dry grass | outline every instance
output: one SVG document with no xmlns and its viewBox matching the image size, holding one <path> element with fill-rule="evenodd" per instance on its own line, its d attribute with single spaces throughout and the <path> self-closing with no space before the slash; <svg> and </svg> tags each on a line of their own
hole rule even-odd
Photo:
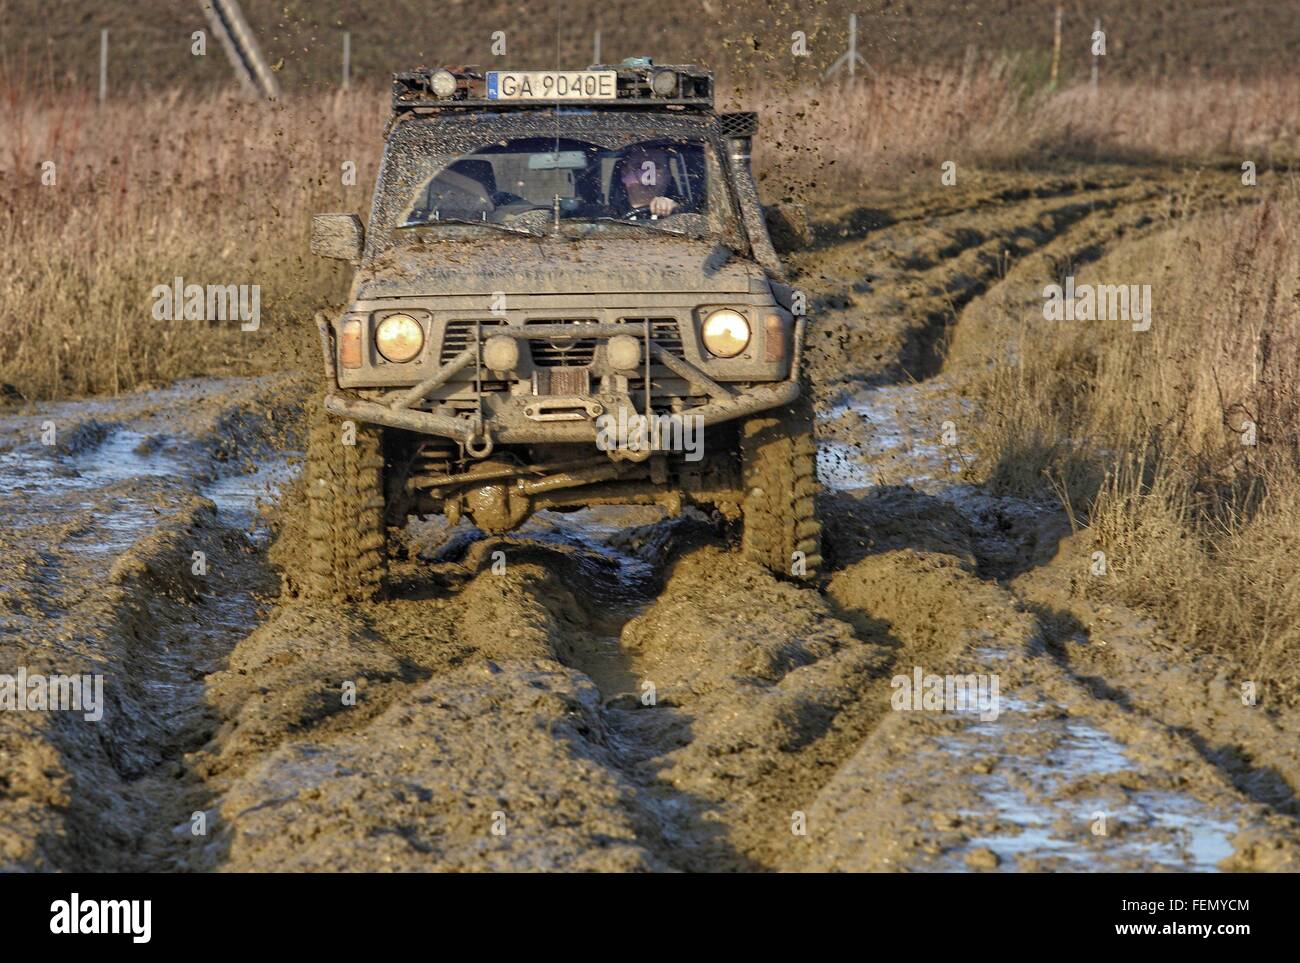
<svg viewBox="0 0 1300 963">
<path fill-rule="evenodd" d="M 316 104 L 263 110 L 226 97 L 185 104 L 176 95 L 99 110 L 85 98 L 24 97 L 10 90 L 0 103 L 0 379 L 30 398 L 121 391 L 183 376 L 223 372 L 252 372 L 285 365 L 285 355 L 315 307 L 342 297 L 346 278 L 340 267 L 307 254 L 310 215 L 316 211 L 364 208 L 373 171 L 376 144 L 383 118 L 378 97 L 339 98 Z M 151 289 L 178 276 L 197 284 L 260 284 L 262 327 L 258 332 L 240 332 L 237 324 L 153 320 Z M 349 158 L 358 164 L 357 187 L 342 187 L 339 166 Z M 42 184 L 42 164 L 53 161 L 55 184 Z"/>
<path fill-rule="evenodd" d="M 1021 494 L 1056 492 L 1084 522 L 1107 557 L 1108 577 L 1097 586 L 1157 612 L 1183 641 L 1230 654 L 1278 697 L 1293 699 L 1300 665 L 1300 526 L 1295 522 L 1300 505 L 1300 197 L 1292 186 L 1261 206 L 1174 220 L 1167 231 L 1116 250 L 1079 275 L 1079 282 L 1152 283 L 1152 329 L 1135 333 L 1124 321 L 1051 322 L 1027 318 L 1011 340 L 1014 363 L 990 365 L 975 386 L 987 418 L 982 446 L 990 486 Z"/>
<path fill-rule="evenodd" d="M 208 373 L 259 371 L 279 364 L 314 309 L 344 296 L 346 271 L 307 255 L 308 219 L 317 210 L 366 211 L 386 110 L 383 94 L 372 92 L 293 100 L 269 110 L 226 97 L 161 96 L 99 109 L 85 93 L 24 90 L 0 76 L 0 338 L 0 379 L 29 398 L 118 391 L 179 377 Z M 1035 163 L 1054 154 L 1095 157 L 1169 150 L 1180 156 L 1215 156 L 1257 149 L 1259 163 L 1297 147 L 1297 84 L 1288 81 L 1210 82 L 1187 88 L 1107 88 L 1095 99 L 1082 89 L 1026 97 L 1012 62 L 996 61 L 955 70 L 919 69 L 881 77 L 869 85 L 761 98 L 769 126 L 756 158 L 770 194 L 803 194 L 875 185 L 946 157 L 975 164 Z M 150 290 L 178 276 L 199 284 L 260 284 L 264 330 L 254 334 L 192 322 L 154 322 Z M 339 166 L 347 159 L 357 162 L 356 186 L 342 186 Z M 41 163 L 56 163 L 57 184 L 42 186 Z"/>
<path fill-rule="evenodd" d="M 1107 84 L 1094 91 L 1085 86 L 1054 91 L 1027 89 L 1015 61 L 998 59 L 953 70 L 920 68 L 887 75 L 855 88 L 834 87 L 788 94 L 772 91 L 746 102 L 776 120 L 782 157 L 763 144 L 757 152 L 781 176 L 779 186 L 811 200 L 833 191 L 936 183 L 940 164 L 950 159 L 962 167 L 1022 167 L 1065 161 L 1141 163 L 1206 162 L 1237 166 L 1249 158 L 1260 168 L 1300 158 L 1300 77 L 1289 75 L 1251 79 Z"/>
</svg>

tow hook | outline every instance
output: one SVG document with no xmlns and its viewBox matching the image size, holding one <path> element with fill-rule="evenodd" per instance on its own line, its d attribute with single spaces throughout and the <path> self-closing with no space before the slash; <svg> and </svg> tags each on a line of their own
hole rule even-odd
<svg viewBox="0 0 1300 963">
<path fill-rule="evenodd" d="M 482 426 L 480 434 L 473 435 L 465 439 L 464 446 L 467 454 L 476 459 L 485 459 L 493 452 L 494 443 L 490 433 L 486 426 Z M 482 439 L 481 445 L 477 444 L 480 438 Z"/>
</svg>

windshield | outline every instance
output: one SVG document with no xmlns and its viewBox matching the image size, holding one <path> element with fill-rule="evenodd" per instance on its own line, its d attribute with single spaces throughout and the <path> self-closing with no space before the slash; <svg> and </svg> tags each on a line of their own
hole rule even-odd
<svg viewBox="0 0 1300 963">
<path fill-rule="evenodd" d="M 398 223 L 399 227 L 431 226 L 441 223 L 482 224 L 533 233 L 563 222 L 613 222 L 687 233 L 701 232 L 707 207 L 708 180 L 705 147 L 701 141 L 686 139 L 647 140 L 616 149 L 574 139 L 549 137 L 508 138 L 450 160 L 418 187 Z"/>
</svg>

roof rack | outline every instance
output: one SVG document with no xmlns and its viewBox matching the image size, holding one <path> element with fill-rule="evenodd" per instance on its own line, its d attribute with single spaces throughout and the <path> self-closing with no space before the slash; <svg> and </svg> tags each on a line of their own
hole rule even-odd
<svg viewBox="0 0 1300 963">
<path fill-rule="evenodd" d="M 596 108 L 690 109 L 711 110 L 713 106 L 713 77 L 710 71 L 694 65 L 656 65 L 648 58 L 636 58 L 613 65 L 593 65 L 581 71 L 486 71 L 477 66 L 453 66 L 417 69 L 393 74 L 393 113 L 491 108 L 495 110 L 554 108 L 557 104 Z"/>
</svg>

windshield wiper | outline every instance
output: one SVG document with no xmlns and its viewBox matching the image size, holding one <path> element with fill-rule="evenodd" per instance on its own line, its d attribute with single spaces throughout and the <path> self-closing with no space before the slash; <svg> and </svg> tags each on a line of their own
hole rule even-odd
<svg viewBox="0 0 1300 963">
<path fill-rule="evenodd" d="M 539 236 L 538 232 L 519 226 L 513 226 L 485 220 L 481 220 L 465 217 L 451 217 L 443 216 L 437 219 L 414 222 L 409 221 L 398 226 L 398 229 L 424 227 L 433 227 L 443 224 L 452 224 L 489 227 L 497 230 L 534 237 Z"/>
<path fill-rule="evenodd" d="M 592 223 L 596 222 L 617 224 L 627 226 L 636 226 L 667 233 L 675 233 L 686 234 L 686 231 L 663 226 L 663 220 L 639 220 L 622 218 L 605 215 L 597 216 L 563 217 L 561 223 L 570 223 L 579 222 Z"/>
</svg>

